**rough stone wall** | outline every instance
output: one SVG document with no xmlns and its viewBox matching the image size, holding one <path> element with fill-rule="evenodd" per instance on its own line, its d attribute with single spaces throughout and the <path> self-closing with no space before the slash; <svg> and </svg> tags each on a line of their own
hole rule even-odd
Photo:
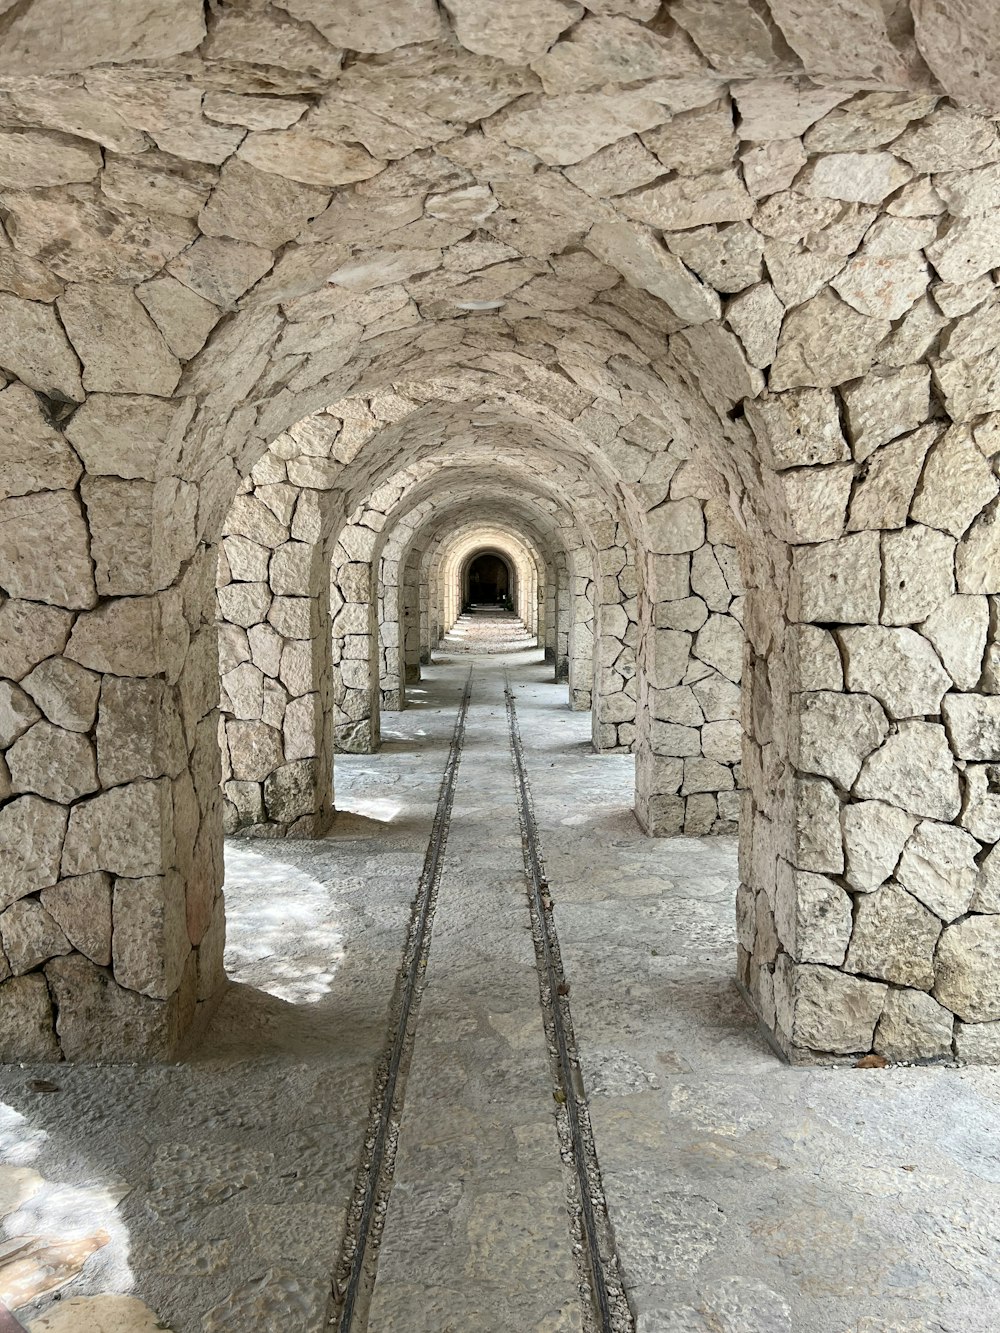
<svg viewBox="0 0 1000 1333">
<path fill-rule="evenodd" d="M 521 476 L 552 476 L 578 514 L 627 527 L 638 577 L 637 808 L 650 810 L 675 755 L 657 753 L 645 699 L 669 661 L 656 623 L 656 560 L 676 468 L 704 454 L 736 519 L 746 600 L 742 977 L 765 1019 L 798 1059 L 884 1051 L 991 1058 L 1000 1011 L 994 898 L 997 786 L 996 598 L 1000 593 L 997 306 L 1000 35 L 995 5 L 808 5 L 681 2 L 659 17 L 641 3 L 627 15 L 542 6 L 485 26 L 474 4 L 389 3 L 358 14 L 263 8 L 248 15 L 179 0 L 169 19 L 99 6 L 78 26 L 37 0 L 6 12 L 0 130 L 0 370 L 1 675 L 17 716 L 44 713 L 5 743 L 0 834 L 9 1051 L 87 1053 L 171 1048 L 219 979 L 204 942 L 221 940 L 214 596 L 215 548 L 240 481 L 278 436 L 341 424 L 329 465 L 348 514 L 401 467 L 448 458 L 472 467 L 502 455 Z M 156 981 L 127 984 L 128 963 L 95 963 L 40 896 L 89 905 L 90 875 L 106 876 L 135 920 Z M 49 714 L 25 683 L 36 668 L 98 686 L 98 709 L 75 729 Z M 112 780 L 101 773 L 101 729 L 143 717 L 142 773 Z M 582 608 L 602 595 L 577 572 L 570 660 L 596 628 Z M 857 869 L 874 818 L 880 848 L 905 838 L 894 864 Z M 141 853 L 120 844 L 139 824 L 150 830 Z M 802 829 L 828 838 L 823 851 L 802 850 Z M 943 901 L 918 861 L 953 893 Z M 126 1031 L 114 1007 L 140 1015 Z"/>
</svg>

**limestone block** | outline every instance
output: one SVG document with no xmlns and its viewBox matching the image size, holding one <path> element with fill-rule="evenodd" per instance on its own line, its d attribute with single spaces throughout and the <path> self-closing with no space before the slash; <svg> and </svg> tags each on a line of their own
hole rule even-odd
<svg viewBox="0 0 1000 1333">
<path fill-rule="evenodd" d="M 323 211 L 330 199 L 329 191 L 289 179 L 287 173 L 278 175 L 258 170 L 248 161 L 231 157 L 223 166 L 219 179 L 198 218 L 201 233 L 210 236 L 223 236 L 274 249 L 297 237 L 311 219 Z"/>
<path fill-rule="evenodd" d="M 866 695 L 841 695 L 831 692 L 816 692 L 799 695 L 798 741 L 794 761 L 803 772 L 829 778 L 846 792 L 851 789 L 864 762 L 885 740 L 889 727 L 882 709 L 876 700 Z"/>
<path fill-rule="evenodd" d="M 244 827 L 263 823 L 265 818 L 264 812 L 262 788 L 260 783 L 236 780 L 231 780 L 224 783 L 225 796 L 235 810 L 235 818 L 231 828 L 227 826 L 226 833 L 233 833 Z"/>
<path fill-rule="evenodd" d="M 647 514 L 646 519 L 649 547 L 654 553 L 675 554 L 696 550 L 704 544 L 705 538 L 704 514 L 702 504 L 693 497 L 681 500 L 664 502 Z"/>
<path fill-rule="evenodd" d="M 280 679 L 292 696 L 304 695 L 314 688 L 312 645 L 306 641 L 292 641 L 285 644 L 281 654 Z"/>
<path fill-rule="evenodd" d="M 889 320 L 881 318 L 870 318 L 854 310 L 830 291 L 826 290 L 786 314 L 779 341 L 777 356 L 771 370 L 769 384 L 772 391 L 804 386 L 831 387 L 866 374 L 873 362 L 877 346 L 890 331 Z"/>
<path fill-rule="evenodd" d="M 272 603 L 272 597 L 269 585 L 265 582 L 233 583 L 223 588 L 218 589 L 219 610 L 225 619 L 242 627 L 247 628 L 264 620 Z"/>
<path fill-rule="evenodd" d="M 655 755 L 673 758 L 698 758 L 701 754 L 700 731 L 696 728 L 653 720 L 650 725 L 650 744 Z"/>
<path fill-rule="evenodd" d="M 935 304 L 947 320 L 959 319 L 984 302 L 992 299 L 994 292 L 994 286 L 991 274 L 983 274 L 972 282 L 958 285 L 943 283 L 933 285 L 932 292 Z M 950 346 L 952 334 L 950 329 L 942 338 L 943 349 L 947 350 Z M 961 343 L 961 336 L 958 331 L 960 326 L 956 326 L 955 331 Z M 981 350 L 988 350 L 985 346 Z"/>
<path fill-rule="evenodd" d="M 44 977 L 38 973 L 10 979 L 3 983 L 3 1003 L 0 1007 L 0 1062 L 46 1062 L 59 1060 L 62 1056 L 56 1039 L 52 1001 Z"/>
<path fill-rule="evenodd" d="M 855 459 L 863 462 L 881 445 L 922 425 L 929 415 L 929 369 L 925 366 L 915 365 L 870 376 L 841 390 L 846 410 L 849 436 Z"/>
<path fill-rule="evenodd" d="M 720 674 L 712 673 L 708 677 L 693 684 L 691 688 L 707 722 L 738 721 L 740 710 L 740 687 Z"/>
<path fill-rule="evenodd" d="M 710 546 L 706 545 L 693 552 L 691 559 L 690 576 L 691 588 L 708 606 L 711 611 L 724 612 L 728 610 L 732 600 L 732 594 L 716 554 Z"/>
<path fill-rule="evenodd" d="M 910 1062 L 951 1058 L 954 1016 L 922 990 L 889 989 L 883 1011 L 875 1032 L 874 1050 L 888 1060 L 895 1062 Z"/>
<path fill-rule="evenodd" d="M 832 785 L 819 779 L 795 779 L 792 797 L 794 820 L 792 862 L 797 869 L 814 872 L 841 873 L 844 868 L 844 857 L 841 829 L 841 804 L 839 796 Z M 842 961 L 843 954 L 839 960 L 813 958 L 807 961 Z"/>
<path fill-rule="evenodd" d="M 955 284 L 970 283 L 981 275 L 997 267 L 1000 260 L 1000 240 L 991 219 L 979 217 L 951 219 L 938 240 L 926 248 L 926 255 L 943 282 Z"/>
<path fill-rule="evenodd" d="M 51 426 L 43 413 L 37 396 L 24 385 L 15 383 L 0 391 L 0 431 L 4 440 L 3 455 L 0 459 L 0 500 L 45 489 L 73 489 L 82 471 L 79 461 L 61 433 Z"/>
<path fill-rule="evenodd" d="M 949 415 L 957 422 L 965 422 L 982 413 L 992 412 L 1000 407 L 1000 353 L 995 345 L 989 352 L 972 358 L 943 361 L 935 369 L 935 378 Z"/>
<path fill-rule="evenodd" d="M 841 655 L 835 640 L 830 632 L 813 625 L 790 625 L 786 631 L 788 650 L 789 671 L 792 688 L 801 691 L 839 691 L 845 688 Z"/>
<path fill-rule="evenodd" d="M 1000 593 L 1000 503 L 995 502 L 978 517 L 958 543 L 956 554 L 957 589 L 961 593 Z"/>
<path fill-rule="evenodd" d="M 279 521 L 270 508 L 255 495 L 245 494 L 235 496 L 226 518 L 225 530 L 227 535 L 239 535 L 267 548 L 276 548 L 288 540 L 289 533 L 287 523 Z"/>
<path fill-rule="evenodd" d="M 198 493 L 196 486 L 170 477 L 155 481 L 86 476 L 81 487 L 91 533 L 91 547 L 98 593 L 114 595 L 154 592 L 169 587 L 197 548 L 196 528 Z"/>
<path fill-rule="evenodd" d="M 515 51 L 528 38 L 535 47 L 534 55 L 527 55 L 547 94 L 557 94 L 601 87 L 621 81 L 626 70 L 631 81 L 698 75 L 706 65 L 683 31 L 671 25 L 653 31 L 618 15 L 589 15 L 547 51 L 537 46 L 546 34 L 537 32 L 538 16 L 554 9 L 553 0 L 546 0 L 542 6 L 531 5 L 530 0 L 514 0 L 509 12 L 503 9 L 504 21 L 517 30 Z M 456 0 L 456 10 L 475 10 L 477 17 L 495 13 L 480 0 Z M 563 4 L 560 27 L 568 27 L 573 21 L 570 14 L 579 8 Z M 480 20 L 480 29 L 472 34 L 475 41 L 482 41 L 482 29 L 495 25 Z M 702 122 L 702 134 L 714 138 L 710 124 Z M 518 60 L 501 54 L 510 63 L 522 63 L 525 57 Z M 531 14 L 530 22 L 518 21 L 522 14 Z M 494 50 L 484 54 L 500 54 Z"/>
<path fill-rule="evenodd" d="M 844 463 L 821 467 L 814 467 L 784 470 L 778 476 L 778 493 L 781 499 L 776 506 L 774 525 L 778 534 L 792 543 L 815 543 L 838 538 L 842 535 L 854 476 L 854 464 Z"/>
<path fill-rule="evenodd" d="M 279 596 L 273 599 L 267 618 L 276 631 L 285 639 L 308 639 L 311 633 L 312 615 L 312 598 Z"/>
<path fill-rule="evenodd" d="M 867 1051 L 871 1047 L 875 1026 L 882 1010 L 887 990 L 884 984 L 849 976 L 832 968 L 809 964 L 796 965 L 789 962 L 775 972 L 776 1002 L 779 986 L 791 998 L 782 1005 L 792 1013 L 789 1036 L 796 1045 L 815 1051 L 842 1054 Z"/>
<path fill-rule="evenodd" d="M 932 95 L 877 91 L 858 94 L 846 104 L 836 108 L 807 131 L 805 145 L 811 153 L 826 152 L 857 152 L 880 147 L 896 139 L 909 123 L 932 112 L 938 100 Z"/>
<path fill-rule="evenodd" d="M 947 923 L 967 912 L 977 885 L 979 869 L 975 859 L 981 849 L 976 839 L 956 827 L 925 820 L 918 824 L 906 844 L 896 874 L 899 883 Z"/>
<path fill-rule="evenodd" d="M 714 668 L 731 681 L 738 683 L 742 677 L 743 647 L 744 638 L 741 625 L 733 617 L 713 614 L 695 637 L 692 651 L 702 661 Z"/>
<path fill-rule="evenodd" d="M 809 168 L 797 182 L 797 186 L 806 193 L 816 197 L 871 204 L 878 204 L 912 178 L 912 169 L 889 152 L 842 152 L 820 156 L 812 161 Z"/>
<path fill-rule="evenodd" d="M 775 195 L 759 206 L 753 220 L 754 229 L 769 237 L 787 241 L 803 241 L 807 238 L 814 239 L 843 213 L 844 206 L 834 200 L 813 198 L 794 190 L 788 190 Z"/>
<path fill-rule="evenodd" d="M 1000 1022 L 964 1023 L 959 1020 L 954 1025 L 954 1049 L 957 1060 L 963 1064 L 995 1064 L 1000 1062 Z"/>
<path fill-rule="evenodd" d="M 958 823 L 982 843 L 989 844 L 1000 841 L 1000 765 L 989 765 L 966 763 L 964 772 L 965 802 Z"/>
<path fill-rule="evenodd" d="M 644 227 L 625 221 L 601 222 L 590 229 L 586 239 L 587 248 L 599 259 L 620 271 L 630 285 L 648 292 L 662 300 L 682 323 L 698 323 L 717 318 L 721 306 L 717 293 L 702 284 L 677 256 L 670 253 L 661 242 Z"/>
<path fill-rule="evenodd" d="M 172 855 L 170 784 L 166 781 L 139 781 L 104 792 L 74 806 L 71 810 L 62 857 L 62 874 L 68 878 L 101 870 L 136 878 L 159 872 L 165 858 Z M 143 829 L 143 838 L 136 839 L 136 829 Z M 53 875 L 48 882 L 53 883 L 58 877 Z"/>
<path fill-rule="evenodd" d="M 886 533 L 882 539 L 884 575 L 882 623 L 890 625 L 916 624 L 925 619 L 955 593 L 955 539 L 930 527 L 914 525 L 901 530 Z"/>
<path fill-rule="evenodd" d="M 732 770 L 724 764 L 708 758 L 689 757 L 684 759 L 684 773 L 681 794 L 686 796 L 694 793 L 715 792 L 734 788 Z"/>
<path fill-rule="evenodd" d="M 283 727 L 285 760 L 291 761 L 313 757 L 316 753 L 316 716 L 318 696 L 314 694 L 305 694 L 290 701 L 285 711 Z"/>
<path fill-rule="evenodd" d="M 72 947 L 82 953 L 98 965 L 105 966 L 111 963 L 112 899 L 111 877 L 103 871 L 63 880 L 41 891 L 41 905 L 59 925 Z"/>
<path fill-rule="evenodd" d="M 971 429 L 966 426 L 954 426 L 943 434 L 928 454 L 924 469 L 922 484 L 911 506 L 911 516 L 917 520 L 960 537 L 966 532 L 973 520 L 1000 492 L 1000 484 L 973 439 Z"/>
<path fill-rule="evenodd" d="M 66 808 L 33 795 L 26 795 L 10 801 L 0 809 L 0 908 L 5 908 L 22 897 L 54 883 L 59 877 L 59 867 L 67 821 Z"/>
<path fill-rule="evenodd" d="M 847 531 L 891 529 L 904 527 L 927 451 L 941 429 L 936 423 L 930 423 L 897 441 L 887 444 L 867 455 L 853 491 L 847 519 Z M 866 444 L 856 444 L 856 448 L 866 449 Z"/>
<path fill-rule="evenodd" d="M 297 819 L 311 815 L 316 811 L 317 791 L 315 761 L 310 759 L 301 759 L 281 766 L 269 775 L 264 784 L 264 800 L 268 818 L 277 823 L 291 824 Z"/>
<path fill-rule="evenodd" d="M 65 804 L 97 789 L 99 785 L 94 750 L 88 738 L 78 733 L 62 729 L 47 721 L 38 721 L 8 749 L 6 755 L 13 791 L 31 793 Z"/>
<path fill-rule="evenodd" d="M 845 876 L 851 887 L 861 892 L 872 892 L 894 875 L 905 845 L 917 822 L 915 817 L 880 800 L 866 800 L 844 806 L 841 816 L 846 860 Z"/>
<path fill-rule="evenodd" d="M 24 898 L 8 907 L 0 916 L 0 931 L 4 952 L 14 975 L 18 976 L 33 970 L 52 957 L 71 952 L 71 946 L 56 921 L 35 898 Z"/>
<path fill-rule="evenodd" d="M 726 322 L 740 339 L 750 365 L 762 369 L 770 365 L 776 354 L 778 337 L 785 310 L 770 283 L 761 282 L 743 291 L 727 303 L 725 314 Z"/>
<path fill-rule="evenodd" d="M 5 592 L 13 598 L 23 598 L 73 609 L 91 608 L 96 602 L 93 567 L 90 559 L 87 528 L 77 496 L 70 491 L 44 491 L 0 501 L 0 564 Z M 52 540 L 53 533 L 60 534 L 57 542 Z"/>
<path fill-rule="evenodd" d="M 668 234 L 666 241 L 672 253 L 676 254 L 711 287 L 721 292 L 738 292 L 760 281 L 762 276 L 762 241 L 757 232 L 746 223 L 738 222 L 720 227 L 704 226 L 690 231 Z"/>
<path fill-rule="evenodd" d="M 883 216 L 876 220 L 865 234 L 863 253 L 872 258 L 880 259 L 909 255 L 924 248 L 937 237 L 938 224 L 935 217 L 923 217 Z M 934 206 L 937 212 L 943 211 L 939 199 L 935 199 Z"/>
<path fill-rule="evenodd" d="M 839 89 L 819 87 L 780 78 L 757 78 L 735 86 L 733 93 L 740 115 L 737 127 L 742 141 L 785 140 L 802 135 L 809 127 L 837 105 L 848 100 L 849 94 Z"/>
<path fill-rule="evenodd" d="M 793 549 L 788 618 L 798 621 L 857 623 L 875 623 L 879 617 L 881 566 L 878 534 L 865 532 L 810 546 L 798 546 Z"/>
<path fill-rule="evenodd" d="M 944 101 L 935 110 L 907 129 L 893 145 L 893 152 L 911 164 L 917 173 L 926 174 L 973 168 L 1000 160 L 1000 139 L 994 126 L 980 116 L 951 106 Z"/>
<path fill-rule="evenodd" d="M 879 749 L 865 761 L 853 792 L 858 799 L 885 801 L 907 812 L 927 818 L 951 821 L 958 815 L 961 805 L 958 776 L 944 727 L 936 722 L 903 721 Z"/>
<path fill-rule="evenodd" d="M 739 763 L 741 759 L 743 734 L 741 725 L 737 720 L 708 721 L 702 728 L 702 749 L 706 758 L 729 764 Z"/>
<path fill-rule="evenodd" d="M 41 715 L 27 693 L 10 681 L 0 681 L 0 749 L 5 749 L 38 721 Z"/>
<path fill-rule="evenodd" d="M 779 866 L 775 911 L 775 926 L 781 943 L 796 961 L 802 963 L 823 963 L 839 966 L 843 964 L 852 928 L 851 899 L 836 883 L 824 875 L 810 873 Z"/>
<path fill-rule="evenodd" d="M 60 318 L 83 365 L 83 386 L 88 392 L 147 393 L 169 397 L 180 379 L 180 364 L 170 351 L 162 335 L 132 291 L 106 283 L 76 283 L 69 286 L 57 302 Z"/>
<path fill-rule="evenodd" d="M 172 355 L 182 361 L 190 360 L 202 349 L 212 329 L 220 319 L 221 312 L 216 305 L 168 274 L 164 274 L 136 287 L 136 296 L 156 325 Z"/>
<path fill-rule="evenodd" d="M 845 965 L 847 970 L 921 990 L 931 990 L 935 980 L 934 951 L 941 933 L 941 922 L 912 896 L 896 884 L 890 882 L 862 897 L 856 903 L 854 925 Z"/>
<path fill-rule="evenodd" d="M 161 999 L 169 997 L 179 986 L 190 949 L 186 921 L 184 884 L 179 874 L 173 872 L 167 875 L 135 879 L 117 878 L 114 887 L 112 945 L 114 976 L 119 985 Z"/>
<path fill-rule="evenodd" d="M 765 245 L 764 254 L 769 276 L 779 299 L 788 308 L 796 306 L 819 293 L 843 267 L 843 256 L 837 253 L 831 254 L 805 248 L 799 242 L 772 238 Z"/>
<path fill-rule="evenodd" d="M 251 663 L 243 663 L 222 676 L 222 687 L 225 693 L 224 707 L 236 718 L 247 720 L 260 719 L 263 705 L 263 673 Z"/>
<path fill-rule="evenodd" d="M 933 993 L 937 1000 L 967 1022 L 991 1022 L 1000 1019 L 1000 916 L 971 916 L 945 928 L 942 934 L 935 959 L 937 975 Z"/>
<path fill-rule="evenodd" d="M 945 696 L 943 707 L 945 722 L 954 752 L 959 759 L 1000 762 L 1000 695 L 952 694 Z"/>
<path fill-rule="evenodd" d="M 958 317 L 941 338 L 942 358 L 970 361 L 994 351 L 1000 336 L 1000 303 L 990 277 L 985 277 L 977 282 L 957 289 L 940 284 L 934 290 L 935 301 L 943 311 L 947 304 L 949 318 Z"/>
<path fill-rule="evenodd" d="M 986 597 L 958 594 L 943 601 L 939 606 L 919 627 L 920 633 L 930 641 L 958 689 L 969 691 L 977 689 L 982 672 L 989 625 L 989 607 Z"/>
<path fill-rule="evenodd" d="M 832 285 L 842 298 L 854 309 L 862 314 L 878 318 L 897 319 L 907 312 L 925 292 L 930 279 L 928 266 L 919 252 L 899 256 L 883 257 L 863 253 L 848 262 Z"/>
<path fill-rule="evenodd" d="M 22 299 L 8 292 L 0 292 L 0 365 L 30 388 L 58 401 L 81 402 L 84 396 L 79 362 L 53 309 L 47 305 Z"/>
<path fill-rule="evenodd" d="M 201 237 L 168 262 L 167 272 L 203 299 L 220 310 L 232 310 L 239 298 L 258 282 L 273 266 L 273 253 L 262 247 L 221 237 Z"/>
<path fill-rule="evenodd" d="M 308 595 L 310 591 L 312 547 L 306 543 L 290 542 L 276 549 L 271 559 L 270 574 L 270 581 L 273 592 L 279 595 Z"/>
<path fill-rule="evenodd" d="M 713 68 L 727 74 L 760 75 L 784 70 L 788 64 L 781 36 L 765 11 L 727 0 L 683 0 L 671 8 L 671 15 L 692 37 Z"/>
<path fill-rule="evenodd" d="M 708 224 L 745 220 L 753 216 L 754 204 L 737 172 L 732 167 L 720 171 L 691 176 L 677 176 L 667 181 L 645 187 L 623 199 L 620 205 L 627 217 L 665 231 L 678 231 Z"/>
<path fill-rule="evenodd" d="M 75 954 L 53 960 L 46 966 L 45 975 L 57 1008 L 56 1028 L 64 1057 L 68 1060 L 123 1061 L 154 1061 L 167 1059 L 175 1053 L 176 1043 L 183 1026 L 177 991 L 169 1004 L 117 986 L 108 971 L 95 965 L 80 955 Z"/>
<path fill-rule="evenodd" d="M 939 333 L 947 321 L 930 297 L 925 295 L 916 302 L 878 349 L 877 363 L 884 366 L 898 368 L 918 362 L 927 356 Z"/>
<path fill-rule="evenodd" d="M 234 535 L 224 538 L 222 545 L 229 568 L 233 580 L 245 582 L 259 582 L 267 580 L 271 552 L 269 548 L 241 536 Z"/>
<path fill-rule="evenodd" d="M 66 656 L 90 669 L 125 676 L 151 676 L 165 671 L 171 681 L 175 680 L 186 655 L 189 636 L 179 595 L 173 591 L 150 597 L 125 597 L 106 602 L 91 612 L 78 616 L 65 649 Z"/>
<path fill-rule="evenodd" d="M 800 139 L 790 138 L 749 145 L 741 150 L 741 161 L 745 183 L 751 195 L 758 199 L 763 198 L 788 189 L 808 159 Z"/>
<path fill-rule="evenodd" d="M 283 762 L 281 732 L 263 722 L 232 720 L 226 723 L 226 735 L 234 778 L 243 781 L 262 781 Z"/>
<path fill-rule="evenodd" d="M 367 179 L 381 171 L 386 163 L 372 157 L 361 145 L 335 144 L 311 133 L 300 125 L 287 130 L 250 132 L 238 148 L 238 158 L 263 173 L 268 173 L 310 186 L 333 187 Z"/>
<path fill-rule="evenodd" d="M 99 676 L 67 658 L 53 657 L 40 663 L 22 681 L 22 686 L 49 720 L 56 725 L 71 731 L 86 732 L 93 726 L 102 681 Z M 0 702 L 0 717 L 3 717 L 3 706 Z M 0 726 L 0 734 L 6 729 Z"/>
<path fill-rule="evenodd" d="M 920 51 L 934 75 L 948 93 L 958 98 L 961 89 L 976 88 L 976 101 L 981 99 L 994 114 L 997 110 L 995 87 L 997 67 L 995 54 L 1000 27 L 996 13 L 991 7 L 957 7 L 945 0 L 920 0 L 912 6 L 916 41 Z"/>
<path fill-rule="evenodd" d="M 893 629 L 877 626 L 860 626 L 838 631 L 846 665 L 846 683 L 849 690 L 872 695 L 880 701 L 892 719 L 907 718 L 939 713 L 942 699 L 952 682 L 929 643 L 913 630 L 901 628 Z"/>
</svg>

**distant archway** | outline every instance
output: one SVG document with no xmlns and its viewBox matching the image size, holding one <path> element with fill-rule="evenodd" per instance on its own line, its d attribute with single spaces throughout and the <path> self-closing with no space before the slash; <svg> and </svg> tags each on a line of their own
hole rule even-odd
<svg viewBox="0 0 1000 1333">
<path fill-rule="evenodd" d="M 468 564 L 465 577 L 464 598 L 467 603 L 492 605 L 505 603 L 513 593 L 513 579 L 509 565 L 503 557 L 492 551 L 485 551 L 477 554 Z"/>
</svg>

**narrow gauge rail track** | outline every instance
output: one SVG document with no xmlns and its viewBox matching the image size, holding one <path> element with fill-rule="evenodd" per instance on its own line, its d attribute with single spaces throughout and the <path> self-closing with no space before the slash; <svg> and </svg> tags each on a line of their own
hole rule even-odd
<svg viewBox="0 0 1000 1333">
<path fill-rule="evenodd" d="M 388 1046 L 377 1069 L 364 1152 L 334 1284 L 334 1315 L 329 1324 L 341 1333 L 350 1333 L 359 1317 L 358 1328 L 365 1328 L 391 1183 L 407 1074 L 414 1039 L 416 1015 L 430 948 L 433 916 L 449 829 L 471 695 L 473 668 L 469 668 L 439 792 L 438 803 L 415 897 L 390 1015 Z"/>
<path fill-rule="evenodd" d="M 601 1333 L 635 1333 L 635 1321 L 622 1281 L 612 1225 L 608 1216 L 577 1051 L 565 977 L 533 808 L 513 692 L 505 669 L 504 689 L 527 886 L 528 904 L 536 956 L 541 1006 L 551 1060 L 557 1105 L 560 1136 L 564 1143 L 564 1158 L 572 1159 L 579 1216 L 575 1218 L 593 1303 L 593 1326 Z"/>
</svg>

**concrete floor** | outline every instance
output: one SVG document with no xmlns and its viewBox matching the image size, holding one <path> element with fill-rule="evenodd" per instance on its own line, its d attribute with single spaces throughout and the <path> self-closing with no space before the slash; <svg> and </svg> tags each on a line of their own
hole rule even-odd
<svg viewBox="0 0 1000 1333">
<path fill-rule="evenodd" d="M 984 1333 L 1000 1328 L 1000 1073 L 984 1069 L 788 1070 L 761 1040 L 732 983 L 735 846 L 731 840 L 645 840 L 631 814 L 632 758 L 591 753 L 588 714 L 573 714 L 534 652 L 510 662 L 607 1201 L 641 1333 Z M 277 1333 L 321 1333 L 366 1124 L 373 1070 L 384 1045 L 389 1003 L 468 659 L 430 668 L 406 712 L 383 717 L 384 747 L 377 756 L 337 756 L 338 823 L 324 841 L 228 844 L 229 970 L 235 982 L 198 1056 L 174 1068 L 6 1067 L 0 1073 L 0 1295 L 33 1333 Z M 502 694 L 502 658 L 477 660 L 474 692 L 369 1326 L 371 1333 L 503 1333 L 584 1329 L 527 915 Z"/>
</svg>

